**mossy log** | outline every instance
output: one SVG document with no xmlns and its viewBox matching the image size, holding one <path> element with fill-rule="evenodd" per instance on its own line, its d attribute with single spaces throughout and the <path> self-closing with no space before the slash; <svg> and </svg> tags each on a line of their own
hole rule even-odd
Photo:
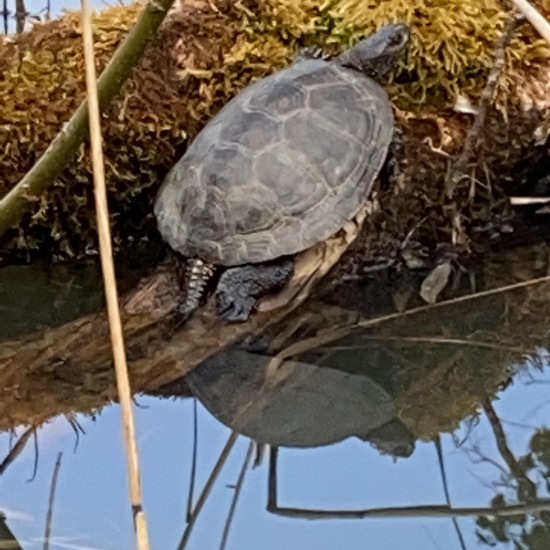
<svg viewBox="0 0 550 550">
<path fill-rule="evenodd" d="M 362 280 L 370 265 L 384 258 L 397 267 L 413 254 L 436 258 L 450 248 L 454 259 L 484 250 L 482 235 L 508 234 L 516 219 L 508 206 L 507 193 L 543 178 L 548 156 L 550 54 L 528 26 L 522 27 L 508 49 L 507 64 L 475 153 L 468 163 L 468 175 L 450 199 L 445 192 L 445 179 L 452 162 L 462 149 L 473 116 L 455 112 L 452 107 L 459 95 L 477 102 L 492 64 L 494 48 L 508 16 L 496 1 L 447 1 L 444 7 L 427 0 L 411 9 L 408 0 L 387 0 L 372 7 L 355 0 L 339 0 L 320 6 L 312 0 L 248 0 L 239 3 L 219 1 L 185 1 L 170 16 L 121 95 L 104 115 L 107 173 L 112 199 L 115 246 L 133 252 L 140 242 L 158 242 L 151 213 L 151 198 L 168 168 L 209 118 L 244 85 L 288 63 L 298 47 L 318 44 L 336 51 L 387 20 L 401 19 L 413 27 L 413 45 L 389 89 L 405 139 L 399 188 L 376 191 L 377 211 L 369 218 L 361 236 L 325 284 L 335 282 L 345 271 Z M 0 116 L 1 192 L 9 190 L 33 164 L 83 97 L 84 87 L 77 15 L 71 14 L 41 26 L 13 41 L 0 43 L 0 88 L 5 108 Z M 0 377 L 2 389 L 0 430 L 24 423 L 40 424 L 55 414 L 79 411 L 92 412 L 116 397 L 106 316 L 102 312 L 22 339 L 0 343 Z M 132 382 L 135 391 L 154 391 L 177 379 L 201 360 L 249 334 L 292 321 L 289 309 L 257 315 L 245 325 L 221 326 L 206 309 L 169 340 L 166 335 L 166 315 L 173 306 L 178 286 L 175 267 L 161 266 L 124 300 L 123 312 Z M 90 168 L 83 150 L 23 221 L 2 239 L 3 252 L 37 250 L 64 258 L 94 253 L 96 245 Z M 97 15 L 96 25 L 101 68 L 134 20 L 140 6 L 110 8 Z M 505 310 L 518 321 L 544 306 L 547 293 L 522 290 L 512 297 Z M 356 314 L 347 319 L 346 303 L 369 302 L 374 295 L 360 296 L 344 289 L 338 298 L 346 324 L 357 322 Z M 508 332 L 516 359 L 529 350 L 516 340 L 538 332 Z M 420 381 L 415 395 L 422 395 Z M 550 7 L 541 2 L 548 15 Z"/>
<path fill-rule="evenodd" d="M 472 219 L 482 225 L 506 211 L 505 193 L 520 185 L 532 172 L 535 180 L 548 157 L 550 49 L 526 23 L 517 31 L 507 51 L 505 68 L 474 157 L 468 159 L 468 177 L 451 200 L 445 197 L 445 177 L 454 156 L 460 153 L 473 116 L 452 110 L 459 97 L 476 105 L 494 60 L 494 50 L 510 16 L 497 0 L 451 0 L 445 3 L 423 0 L 411 8 L 409 0 L 388 0 L 372 4 L 356 0 L 335 0 L 321 5 L 313 0 L 246 0 L 242 2 L 186 0 L 173 10 L 128 82 L 103 117 L 104 143 L 115 249 L 134 257 L 148 242 L 153 249 L 159 243 L 150 204 L 162 177 L 210 117 L 241 88 L 289 63 L 299 47 L 317 45 L 333 54 L 390 19 L 406 21 L 414 34 L 408 53 L 388 88 L 406 137 L 405 169 L 399 190 L 384 205 L 385 223 L 397 240 L 403 240 L 414 227 L 416 236 L 429 248 L 448 241 L 458 226 L 463 230 L 460 240 L 468 241 Z M 0 41 L 0 92 L 3 102 L 0 123 L 0 195 L 8 192 L 28 172 L 84 98 L 85 88 L 79 14 L 70 12 L 59 19 L 40 25 L 20 36 Z M 34 253 L 60 259 L 83 257 L 97 252 L 91 169 L 85 147 L 44 194 L 38 197 L 20 224 L 0 238 L 0 255 L 13 254 L 26 258 Z M 102 70 L 139 15 L 142 4 L 109 8 L 97 14 L 94 21 L 98 70 Z M 550 5 L 542 0 L 539 7 L 549 15 Z"/>
<path fill-rule="evenodd" d="M 50 187 L 65 167 L 67 161 L 73 158 L 87 137 L 88 125 L 88 102 L 87 97 L 80 105 L 40 158 L 17 185 L 11 189 L 0 201 L 0 237 L 11 227 L 16 225 L 35 200 L 39 200 L 44 191 Z M 149 2 L 144 5 L 141 15 L 132 30 L 118 48 L 96 84 L 100 109 L 108 106 L 129 76 L 136 63 L 140 60 L 149 41 L 154 37 L 157 30 L 172 6 L 174 0 L 164 0 L 160 2 Z"/>
<path fill-rule="evenodd" d="M 176 265 L 167 264 L 156 269 L 121 301 L 132 390 L 168 396 L 187 395 L 181 378 L 199 362 L 248 336 L 262 334 L 271 354 L 299 345 L 292 357 L 315 364 L 340 364 L 367 374 L 371 368 L 390 373 L 389 365 L 399 373 L 393 384 L 400 415 L 419 437 L 430 437 L 442 430 L 453 429 L 465 416 L 475 414 L 482 397 L 495 393 L 517 367 L 529 360 L 533 366 L 542 365 L 538 350 L 547 343 L 547 326 L 550 315 L 548 297 L 550 282 L 544 275 L 549 265 L 540 263 L 541 251 L 534 247 L 525 247 L 494 255 L 467 275 L 457 270 L 454 282 L 441 297 L 468 296 L 474 276 L 478 291 L 522 282 L 516 289 L 426 307 L 418 296 L 419 277 L 404 271 L 399 278 L 381 271 L 366 285 L 364 278 L 351 283 L 337 267 L 321 285 L 315 297 L 293 312 L 291 307 L 276 312 L 256 314 L 245 324 L 223 325 L 215 319 L 209 306 L 173 335 L 169 335 L 166 319 L 178 294 Z M 106 314 L 101 312 L 21 338 L 0 342 L 0 431 L 26 424 L 38 425 L 59 414 L 94 413 L 117 398 Z M 538 282 L 528 282 L 539 276 Z"/>
</svg>

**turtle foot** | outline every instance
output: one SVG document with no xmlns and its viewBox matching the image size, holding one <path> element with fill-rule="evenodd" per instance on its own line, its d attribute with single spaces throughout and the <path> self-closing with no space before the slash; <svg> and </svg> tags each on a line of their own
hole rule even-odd
<svg viewBox="0 0 550 550">
<path fill-rule="evenodd" d="M 229 323 L 240 322 L 245 322 L 249 317 L 254 307 L 256 301 L 252 298 L 249 297 L 233 296 L 226 292 L 222 292 L 217 294 L 216 308 L 218 317 L 224 321 Z"/>
<path fill-rule="evenodd" d="M 247 320 L 259 299 L 273 292 L 280 290 L 292 277 L 294 270 L 294 261 L 290 258 L 283 258 L 269 263 L 244 265 L 227 269 L 221 276 L 216 291 L 216 308 L 218 316 L 226 322 L 243 322 Z"/>
<path fill-rule="evenodd" d="M 296 63 L 304 61 L 318 59 L 327 60 L 331 57 L 328 53 L 324 52 L 322 48 L 310 46 L 311 47 L 305 47 L 300 49 L 295 56 L 294 61 Z"/>
</svg>

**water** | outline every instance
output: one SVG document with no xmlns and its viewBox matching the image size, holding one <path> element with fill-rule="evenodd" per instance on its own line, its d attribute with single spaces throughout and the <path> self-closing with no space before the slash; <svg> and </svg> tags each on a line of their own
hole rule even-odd
<svg viewBox="0 0 550 550">
<path fill-rule="evenodd" d="M 263 368 L 261 358 L 254 368 L 236 371 L 227 357 L 213 360 L 219 366 L 190 384 L 207 406 L 227 423 L 260 437 L 273 437 L 273 419 L 279 419 L 278 434 L 287 429 L 302 443 L 317 429 L 324 436 L 343 419 L 350 437 L 329 446 L 310 448 L 280 448 L 277 467 L 278 505 L 284 508 L 333 511 L 447 505 L 436 441 L 439 432 L 450 503 L 454 507 L 489 507 L 494 496 L 502 493 L 509 504 L 533 497 L 546 498 L 550 446 L 548 389 L 550 378 L 545 351 L 547 319 L 543 298 L 547 289 L 538 284 L 525 290 L 504 293 L 410 316 L 353 333 L 301 354 L 295 375 L 285 375 L 267 390 L 255 381 L 245 381 L 246 373 Z M 52 476 L 58 453 L 63 453 L 54 505 L 50 549 L 130 549 L 134 544 L 119 407 L 110 404 L 93 418 L 79 414 L 76 418 L 84 433 L 77 434 L 65 417 L 55 417 L 37 431 L 37 456 L 32 439 L 0 478 L 0 507 L 23 549 L 42 548 Z M 480 547 L 479 536 L 490 541 L 503 525 L 484 530 L 476 525 L 477 515 L 458 518 L 456 526 L 450 517 L 402 517 L 403 511 L 388 512 L 384 518 L 314 520 L 281 516 L 267 511 L 269 464 L 267 455 L 260 466 L 248 470 L 227 543 L 226 549 L 351 549 L 375 546 L 384 550 Z M 176 549 L 183 534 L 193 446 L 193 399 L 138 396 L 136 409 L 145 508 L 153 548 Z M 98 306 L 99 280 L 92 277 L 93 269 L 76 271 L 71 277 L 43 273 L 42 293 L 33 274 L 38 298 L 18 316 L 12 306 L 10 324 L 23 331 L 25 317 L 32 327 L 33 311 L 39 314 L 38 327 L 45 322 L 44 311 L 55 311 L 54 322 L 64 322 Z M 240 436 L 193 529 L 187 549 L 219 549 L 235 485 L 250 441 Z M 198 402 L 198 458 L 195 499 L 205 483 L 231 431 Z M 380 453 L 369 439 L 374 418 L 389 419 L 395 412 L 417 439 L 411 457 L 396 459 Z M 507 540 L 496 544 L 498 549 L 513 548 L 514 537 L 526 548 L 546 548 L 550 538 L 546 516 L 538 514 L 540 535 L 532 519 L 504 525 Z M 353 292 L 377 293 L 380 314 L 387 313 L 395 288 L 370 285 Z M 503 276 L 502 261 L 514 266 L 514 256 L 498 257 L 482 273 Z M 320 406 L 308 417 L 308 400 L 327 399 L 326 414 Z M 0 434 L 0 458 L 8 454 L 11 435 Z M 367 383 L 369 404 L 356 388 Z M 524 249 L 517 256 L 516 265 L 526 266 Z M 333 312 L 329 309 L 318 322 L 331 322 Z M 4 296 L 9 295 L 8 276 L 2 278 Z M 20 288 L 25 276 L 19 271 L 14 279 Z M 270 420 L 272 433 L 261 431 Z M 540 453 L 528 455 L 533 444 Z M 56 308 L 47 309 L 53 295 Z M 485 393 L 493 398 L 483 405 Z M 247 362 L 241 356 L 236 366 Z M 244 393 L 246 386 L 257 392 Z M 229 376 L 229 392 L 224 394 Z"/>
<path fill-rule="evenodd" d="M 109 549 L 132 548 L 132 526 L 127 497 L 125 466 L 118 407 L 106 408 L 96 421 L 80 419 L 85 432 L 74 453 L 75 436 L 67 422 L 60 417 L 40 430 L 37 479 L 28 483 L 33 471 L 34 453 L 31 444 L 3 476 L 0 508 L 6 512 L 10 526 L 25 549 L 41 548 L 51 479 L 57 453 L 63 451 L 58 489 L 54 510 L 52 548 L 88 548 Z M 445 498 L 435 449 L 433 443 L 419 443 L 412 458 L 394 463 L 363 443 L 351 439 L 330 447 L 308 450 L 281 450 L 279 470 L 280 505 L 318 509 L 355 509 L 444 503 Z M 359 548 L 366 544 L 389 549 L 460 548 L 451 519 L 383 519 L 312 521 L 281 518 L 266 512 L 267 468 L 265 464 L 248 473 L 227 548 L 321 548 Z M 147 398 L 138 400 L 144 408 L 137 408 L 145 507 L 148 517 L 153 548 L 176 548 L 184 529 L 184 516 L 191 458 L 192 408 L 190 400 L 173 402 Z M 472 430 L 465 445 L 458 448 L 448 435 L 441 438 L 453 506 L 487 506 L 494 495 L 505 465 L 495 446 L 495 439 L 484 416 Z M 549 423 L 548 374 L 542 374 L 531 380 L 518 382 L 503 395 L 496 408 L 504 423 L 508 443 L 516 456 L 526 453 L 533 430 Z M 235 484 L 248 442 L 242 437 L 237 444 L 200 517 L 188 548 L 218 548 L 233 490 L 226 485 Z M 199 407 L 199 461 L 197 484 L 202 488 L 229 432 Z M 460 527 L 469 548 L 477 547 L 474 519 L 459 519 Z M 2 436 L 2 452 L 6 452 L 8 436 Z"/>
</svg>

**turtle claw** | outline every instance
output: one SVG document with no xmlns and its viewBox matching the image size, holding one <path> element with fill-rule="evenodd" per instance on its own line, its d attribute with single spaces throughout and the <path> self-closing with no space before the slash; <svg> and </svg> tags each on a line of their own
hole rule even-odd
<svg viewBox="0 0 550 550">
<path fill-rule="evenodd" d="M 322 48 L 310 46 L 311 47 L 305 47 L 300 49 L 295 56 L 294 62 L 297 63 L 304 61 L 317 59 L 328 60 L 330 59 L 330 55 L 328 53 L 324 52 Z"/>
<path fill-rule="evenodd" d="M 195 310 L 185 312 L 178 307 L 169 315 L 165 322 L 163 327 L 162 336 L 166 341 L 170 341 L 178 330 L 184 325 L 186 324 L 193 314 Z"/>
<path fill-rule="evenodd" d="M 280 258 L 272 262 L 261 264 L 250 264 L 229 268 L 222 274 L 218 283 L 216 293 L 216 305 L 217 315 L 227 322 L 243 322 L 247 320 L 261 298 L 273 292 L 281 289 L 292 277 L 294 270 L 294 261 L 290 258 Z"/>
<path fill-rule="evenodd" d="M 219 318 L 228 323 L 241 322 L 247 321 L 255 304 L 255 300 L 250 298 L 245 298 L 238 296 L 232 296 L 227 292 L 222 291 L 216 293 L 216 311 Z"/>
</svg>

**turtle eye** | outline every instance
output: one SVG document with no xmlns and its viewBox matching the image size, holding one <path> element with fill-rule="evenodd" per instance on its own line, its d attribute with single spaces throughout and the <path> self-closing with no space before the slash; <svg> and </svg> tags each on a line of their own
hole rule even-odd
<svg viewBox="0 0 550 550">
<path fill-rule="evenodd" d="M 390 42 L 391 46 L 392 46 L 399 48 L 405 46 L 408 41 L 409 37 L 409 33 L 405 30 L 401 30 L 401 31 L 396 33 L 391 37 Z"/>
</svg>

